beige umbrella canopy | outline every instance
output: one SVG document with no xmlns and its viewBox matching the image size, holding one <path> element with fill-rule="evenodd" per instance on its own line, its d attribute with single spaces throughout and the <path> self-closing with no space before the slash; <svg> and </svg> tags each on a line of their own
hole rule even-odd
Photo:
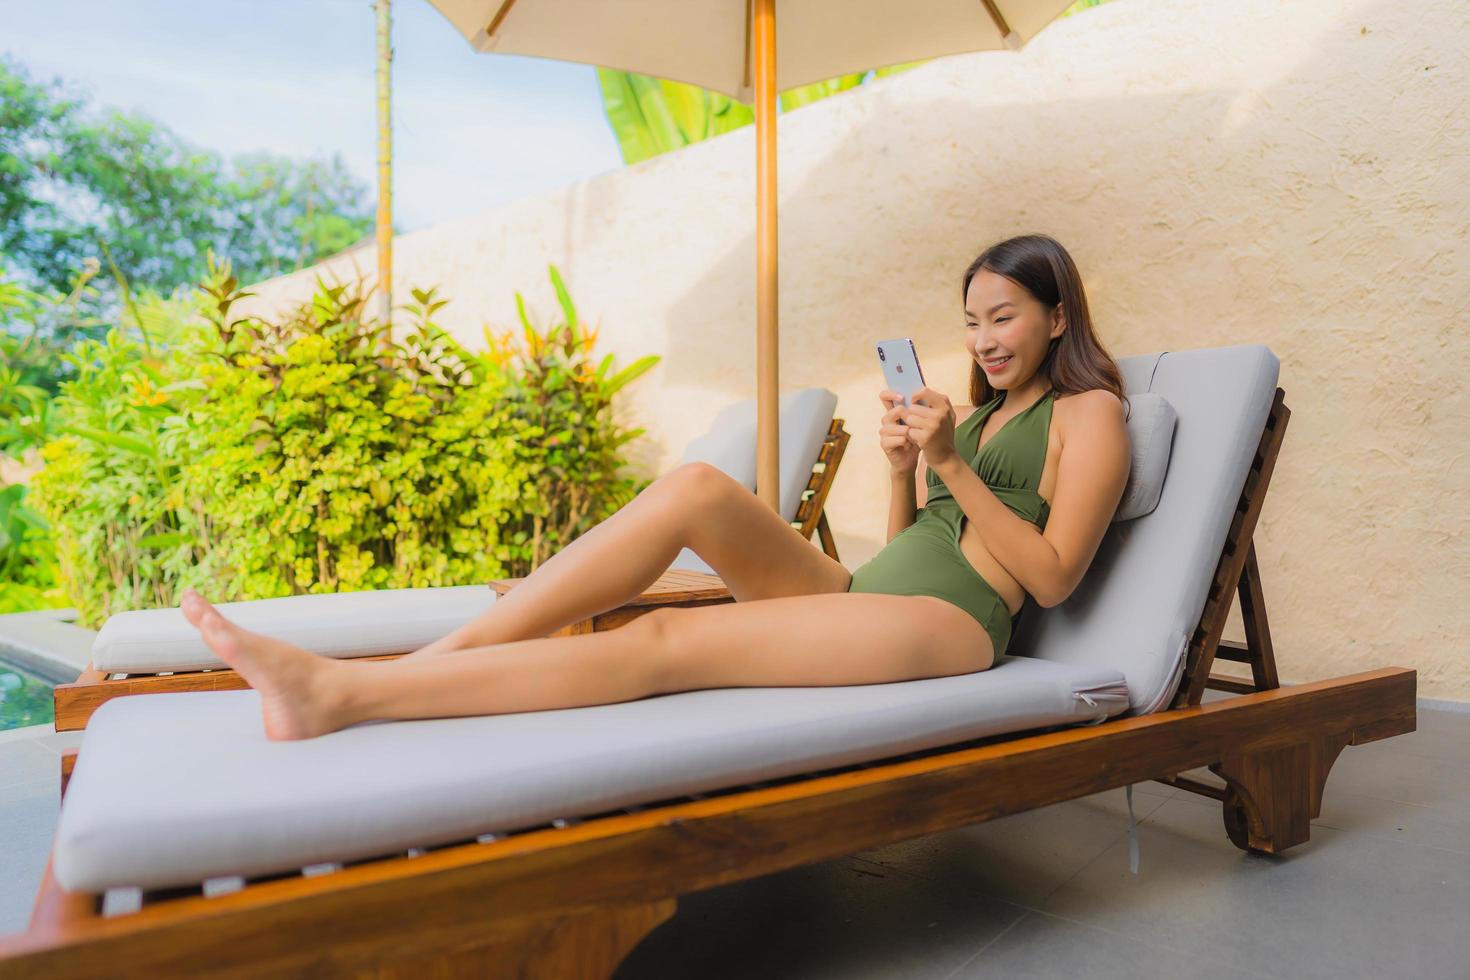
<svg viewBox="0 0 1470 980">
<path fill-rule="evenodd" d="M 873 68 L 954 53 L 1003 48 L 1018 50 L 1071 4 L 1072 0 L 780 0 L 703 0 L 429 0 L 478 51 L 527 55 L 596 65 L 698 85 L 753 105 L 755 111 L 757 171 L 757 493 L 770 507 L 779 511 L 776 132 L 776 91 Z"/>
</svg>

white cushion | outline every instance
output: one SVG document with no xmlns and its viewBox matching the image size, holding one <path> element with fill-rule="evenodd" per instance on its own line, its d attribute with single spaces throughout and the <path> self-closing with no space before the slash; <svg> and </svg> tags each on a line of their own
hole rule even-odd
<svg viewBox="0 0 1470 980">
<path fill-rule="evenodd" d="M 1132 460 L 1127 484 L 1113 521 L 1132 520 L 1149 513 L 1156 507 L 1161 494 L 1178 415 L 1167 400 L 1156 392 L 1128 393 L 1128 415 L 1127 424 Z"/>
<path fill-rule="evenodd" d="M 1154 712 L 1168 704 L 1177 688 L 1188 642 L 1200 618 L 1237 504 L 1272 405 L 1279 375 L 1279 359 L 1263 344 L 1156 353 L 1118 359 L 1128 394 L 1152 392 L 1166 398 L 1178 417 L 1158 505 L 1143 517 L 1111 523 L 1081 583 L 1063 603 L 1044 609 L 1029 600 L 1016 626 L 1009 652 L 1077 666 L 1113 667 L 1125 672 L 1134 713 Z"/>
<path fill-rule="evenodd" d="M 834 392 L 819 386 L 784 393 L 779 399 L 779 451 L 780 515 L 789 522 L 795 520 L 805 490 L 836 412 L 837 398 Z M 689 443 L 680 463 L 703 461 L 720 469 L 752 492 L 756 491 L 757 418 L 755 398 L 725 406 L 716 416 L 709 430 Z M 689 548 L 683 548 L 671 564 L 670 568 L 714 573 L 713 569 Z"/>
<path fill-rule="evenodd" d="M 61 811 L 54 851 L 54 870 L 64 889 L 95 892 L 112 887 L 160 887 L 197 883 L 208 877 L 265 874 L 443 844 L 681 795 L 873 760 L 976 738 L 1042 727 L 1098 722 L 1127 707 L 1120 672 L 1006 657 L 988 671 L 902 682 L 843 686 L 740 687 L 692 691 L 601 705 L 475 717 L 360 724 L 322 737 L 292 742 L 269 742 L 263 734 L 258 693 L 251 691 L 145 695 L 109 700 L 91 718 Z"/>
<path fill-rule="evenodd" d="M 406 653 L 446 635 L 489 608 L 497 595 L 487 584 L 314 594 L 215 604 L 227 619 L 247 629 L 290 642 L 319 655 L 337 658 Z M 187 621 L 178 607 L 120 612 L 109 617 L 93 641 L 92 667 L 109 673 L 151 673 L 225 667 L 204 642 L 197 628 Z"/>
</svg>

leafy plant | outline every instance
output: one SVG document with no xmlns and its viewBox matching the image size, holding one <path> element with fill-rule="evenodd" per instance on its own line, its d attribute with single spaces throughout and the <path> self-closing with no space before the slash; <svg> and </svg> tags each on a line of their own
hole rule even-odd
<svg viewBox="0 0 1470 980">
<path fill-rule="evenodd" d="M 512 330 L 498 336 L 485 332 L 490 357 L 504 371 L 504 406 L 515 438 L 513 447 L 530 474 L 520 513 L 502 530 L 511 542 L 511 565 L 524 575 L 626 503 L 648 483 L 620 476 L 621 446 L 645 432 L 644 428 L 622 429 L 611 418 L 615 393 L 659 362 L 659 355 L 644 356 L 620 371 L 614 371 L 612 353 L 593 366 L 592 353 L 598 330 L 587 330 L 555 265 L 549 272 L 563 318 L 542 329 L 533 323 L 520 292 L 515 293 L 522 335 L 518 340 Z"/>
<path fill-rule="evenodd" d="M 584 330 L 560 275 L 551 270 L 566 322 L 537 331 L 517 294 L 524 343 L 485 332 L 491 349 L 479 354 L 463 348 L 434 322 L 445 303 L 433 289 L 413 291 L 402 339 L 388 343 L 389 325 L 373 319 L 362 284 L 321 282 L 311 299 L 278 317 L 239 316 L 236 304 L 248 296 L 226 266 L 212 260 L 189 323 L 179 323 L 178 306 L 154 308 L 151 355 L 140 337 L 110 330 L 104 341 L 80 344 L 73 357 L 78 373 L 56 401 L 63 434 L 43 448 L 46 465 L 31 481 L 53 528 L 67 592 L 83 623 L 94 626 L 122 609 L 176 605 L 179 590 L 190 584 L 218 602 L 325 591 L 467 584 L 523 573 L 630 498 L 641 486 L 618 475 L 620 447 L 643 430 L 623 431 L 611 419 L 612 395 L 658 360 L 652 356 L 616 372 L 611 355 L 590 366 L 595 333 Z"/>
<path fill-rule="evenodd" d="M 27 487 L 19 483 L 0 487 L 0 614 L 66 605 L 65 596 L 60 586 L 56 556 L 49 525 L 43 516 L 26 505 Z"/>
<path fill-rule="evenodd" d="M 211 508 L 211 592 L 248 598 L 300 593 L 467 583 L 504 575 L 500 529 L 525 477 L 507 461 L 510 454 L 497 397 L 498 379 L 433 323 L 432 316 L 443 305 L 431 291 L 415 291 L 409 335 L 402 343 L 384 344 L 388 326 L 368 316 L 368 294 L 356 283 L 329 285 L 319 281 L 316 295 L 278 321 L 233 317 L 232 308 L 244 295 L 233 278 L 223 274 L 206 286 L 214 341 L 195 352 L 203 397 L 176 436 L 192 494 Z"/>
<path fill-rule="evenodd" d="M 29 288 L 11 276 L 0 262 L 0 453 L 19 458 L 55 434 L 48 403 L 69 371 L 65 356 L 66 348 L 78 339 L 95 335 L 102 323 L 78 310 L 79 303 L 94 289 L 90 284 L 100 267 L 94 260 L 84 265 L 66 296 Z"/>
<path fill-rule="evenodd" d="M 29 288 L 0 269 L 0 454 L 34 466 L 37 448 L 61 432 L 50 400 L 67 374 L 65 344 L 95 327 L 92 319 L 78 313 L 78 304 L 99 268 L 95 262 L 84 266 L 66 297 Z M 66 605 L 49 522 L 28 501 L 28 488 L 22 483 L 0 485 L 0 614 Z"/>
<path fill-rule="evenodd" d="M 174 604 L 171 583 L 208 557 L 204 548 L 171 546 L 208 538 L 199 525 L 207 524 L 184 488 L 182 466 L 164 439 L 170 427 L 179 428 L 196 392 L 185 361 L 150 353 L 135 331 L 113 326 L 102 340 L 81 339 L 65 356 L 76 376 L 63 382 L 50 410 L 58 436 L 41 448 L 42 469 L 30 479 L 36 509 L 51 523 L 63 584 L 83 623 L 96 626 L 113 611 Z"/>
</svg>

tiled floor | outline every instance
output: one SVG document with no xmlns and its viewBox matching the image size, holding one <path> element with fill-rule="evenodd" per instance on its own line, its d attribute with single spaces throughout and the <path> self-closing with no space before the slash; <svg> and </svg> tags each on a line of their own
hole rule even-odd
<svg viewBox="0 0 1470 980">
<path fill-rule="evenodd" d="M 1276 859 L 1242 854 L 1225 839 L 1217 803 L 1152 782 L 1134 787 L 1142 857 L 1138 875 L 1129 874 L 1125 798 L 1120 790 L 685 896 L 675 917 L 654 931 L 625 961 L 616 978 L 977 978 L 1237 978 L 1470 978 L 1470 714 L 1420 708 L 1419 732 L 1343 751 L 1333 771 L 1311 841 Z M 0 933 L 24 928 L 55 820 L 58 752 L 76 736 L 25 738 L 0 731 Z"/>
<path fill-rule="evenodd" d="M 80 743 L 80 733 L 45 734 L 37 737 L 37 729 L 0 731 L 0 934 L 24 930 L 44 867 L 59 804 L 60 752 Z"/>
</svg>

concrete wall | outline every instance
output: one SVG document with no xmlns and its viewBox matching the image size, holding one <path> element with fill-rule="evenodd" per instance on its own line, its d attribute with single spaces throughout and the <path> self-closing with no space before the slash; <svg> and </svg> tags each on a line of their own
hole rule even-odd
<svg viewBox="0 0 1470 980">
<path fill-rule="evenodd" d="M 1019 232 L 1044 231 L 1064 242 L 1081 268 L 1100 333 L 1115 355 L 1264 341 L 1278 354 L 1293 416 L 1256 539 L 1282 677 L 1294 682 L 1396 663 L 1419 668 L 1421 696 L 1470 700 L 1470 443 L 1470 401 L 1463 378 L 1470 365 L 1470 140 L 1464 94 L 1470 87 L 1470 5 L 1463 0 L 1231 0 L 1119 0 L 1053 24 L 1023 51 L 950 57 L 781 117 L 782 387 L 830 386 L 854 437 L 829 506 L 844 561 L 853 568 L 881 546 L 888 484 L 875 434 L 881 378 L 871 358 L 875 338 L 913 335 L 935 386 L 963 401 L 967 367 L 958 281 L 983 246 Z M 653 351 L 665 360 L 629 390 L 626 419 L 650 428 L 633 461 L 649 473 L 667 468 L 724 402 L 754 395 L 753 130 L 747 129 L 546 195 L 403 236 L 395 243 L 396 283 L 443 286 L 446 325 L 478 347 L 481 324 L 513 325 L 515 288 L 546 316 L 556 309 L 545 266 L 558 263 L 588 319 L 602 324 L 600 346 L 627 361 Z M 262 301 L 276 304 L 310 289 L 307 273 L 264 284 Z M 370 249 L 351 260 L 372 271 Z M 1237 612 L 1225 635 L 1242 637 Z"/>
</svg>

